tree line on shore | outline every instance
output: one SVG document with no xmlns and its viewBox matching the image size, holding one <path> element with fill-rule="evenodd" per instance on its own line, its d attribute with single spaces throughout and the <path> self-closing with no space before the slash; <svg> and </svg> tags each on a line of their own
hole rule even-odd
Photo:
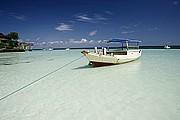
<svg viewBox="0 0 180 120">
<path fill-rule="evenodd" d="M 17 32 L 10 32 L 9 34 L 5 35 L 2 33 L 0 33 L 0 46 L 1 50 L 2 48 L 11 49 L 19 47 L 20 45 L 18 41 L 19 37 Z"/>
</svg>

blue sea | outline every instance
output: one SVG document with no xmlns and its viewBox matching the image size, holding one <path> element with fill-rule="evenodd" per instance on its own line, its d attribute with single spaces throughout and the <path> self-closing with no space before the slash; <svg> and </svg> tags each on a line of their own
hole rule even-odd
<svg viewBox="0 0 180 120">
<path fill-rule="evenodd" d="M 77 50 L 71 50 L 67 51 L 63 50 L 45 51 L 37 51 L 17 53 L 0 53 L 0 120 L 180 120 L 180 50 L 176 49 L 171 49 L 167 50 L 163 49 L 153 49 L 143 50 L 141 58 L 135 61 L 123 64 L 103 67 L 97 67 L 95 68 L 88 65 L 88 60 L 79 52 L 83 51 L 79 49 Z"/>
</svg>

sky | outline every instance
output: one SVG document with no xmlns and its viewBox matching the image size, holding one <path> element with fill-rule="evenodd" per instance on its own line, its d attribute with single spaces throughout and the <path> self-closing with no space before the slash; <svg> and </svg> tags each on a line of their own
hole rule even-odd
<svg viewBox="0 0 180 120">
<path fill-rule="evenodd" d="M 180 44 L 180 0 L 113 0 L 2 0 L 0 3 L 0 33 L 7 34 L 11 32 L 18 32 L 20 41 L 29 42 L 27 41 L 35 42 L 36 46 L 41 46 L 45 45 L 58 47 L 69 46 L 90 46 L 97 45 L 102 40 L 106 39 L 117 38 L 138 39 L 142 41 L 142 45 L 151 45 Z"/>
</svg>

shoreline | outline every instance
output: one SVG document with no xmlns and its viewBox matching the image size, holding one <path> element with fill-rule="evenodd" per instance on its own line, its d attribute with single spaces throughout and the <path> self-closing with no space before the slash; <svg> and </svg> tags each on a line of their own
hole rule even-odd
<svg viewBox="0 0 180 120">
<path fill-rule="evenodd" d="M 3 52 L 25 52 L 25 49 L 0 49 L 0 53 Z"/>
</svg>

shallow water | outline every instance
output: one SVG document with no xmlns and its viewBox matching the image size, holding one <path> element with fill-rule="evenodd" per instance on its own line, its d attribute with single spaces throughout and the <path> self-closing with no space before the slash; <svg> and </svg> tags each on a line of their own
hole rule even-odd
<svg viewBox="0 0 180 120">
<path fill-rule="evenodd" d="M 111 66 L 93 68 L 87 65 L 88 63 L 87 59 L 83 57 L 75 61 L 68 65 L 66 64 L 82 56 L 80 52 L 82 50 L 75 50 L 65 51 L 62 50 L 58 51 L 37 51 L 21 53 L 0 53 L 0 98 L 1 98 L 37 80 L 38 81 L 28 86 L 5 98 L 0 101 L 0 120 L 7 120 L 11 119 L 18 120 L 30 119 L 37 120 L 47 120 L 51 119 L 56 120 L 60 119 L 65 120 L 123 120 L 180 120 L 180 114 L 180 67 L 179 63 L 180 57 L 180 50 L 144 50 L 141 58 L 135 61 L 129 63 Z M 49 74 L 49 75 L 39 80 L 38 79 L 48 74 Z M 50 74 L 53 70 L 58 70 L 51 74 Z"/>
</svg>

